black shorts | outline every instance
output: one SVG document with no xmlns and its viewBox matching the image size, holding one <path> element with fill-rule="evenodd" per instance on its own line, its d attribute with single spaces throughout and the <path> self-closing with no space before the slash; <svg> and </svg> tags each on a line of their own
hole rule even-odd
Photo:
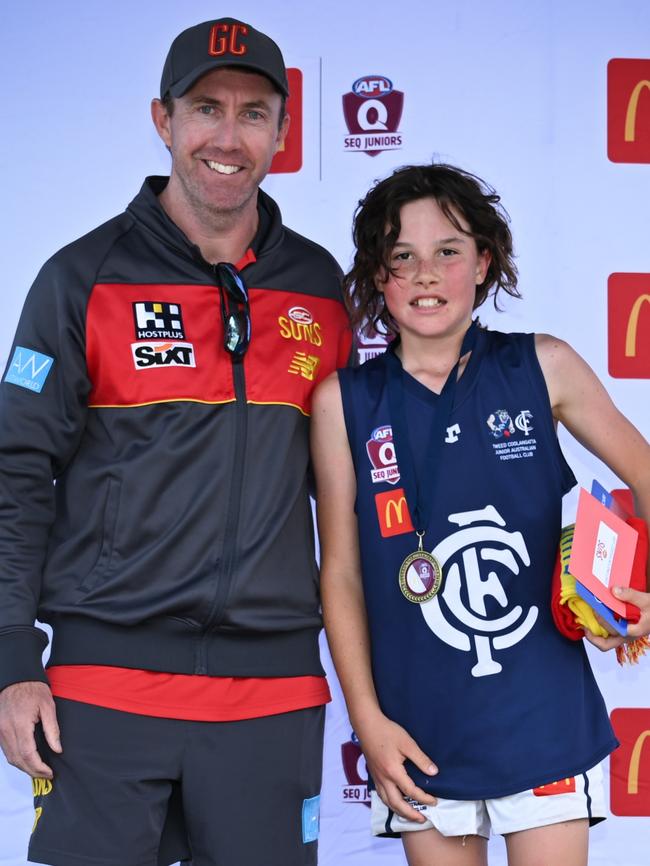
<svg viewBox="0 0 650 866">
<path fill-rule="evenodd" d="M 63 749 L 61 756 L 51 752 L 39 736 L 39 752 L 54 771 L 54 781 L 34 780 L 36 817 L 27 856 L 31 861 L 62 866 L 157 866 L 191 858 L 193 866 L 311 866 L 317 862 L 318 809 L 322 770 L 324 706 L 254 719 L 230 722 L 200 722 L 157 718 L 117 711 L 68 700 L 56 699 Z"/>
</svg>

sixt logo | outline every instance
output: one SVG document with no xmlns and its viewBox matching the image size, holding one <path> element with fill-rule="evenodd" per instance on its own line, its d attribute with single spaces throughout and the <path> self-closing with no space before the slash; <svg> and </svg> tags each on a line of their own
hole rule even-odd
<svg viewBox="0 0 650 866">
<path fill-rule="evenodd" d="M 368 75 L 357 79 L 352 86 L 353 93 L 364 98 L 370 98 L 387 95 L 393 91 L 393 83 L 387 77 L 376 75 Z"/>
<path fill-rule="evenodd" d="M 136 370 L 158 367 L 171 367 L 176 366 L 195 367 L 194 347 L 191 343 L 171 342 L 153 342 L 151 343 L 137 343 L 131 344 L 132 354 Z"/>
</svg>

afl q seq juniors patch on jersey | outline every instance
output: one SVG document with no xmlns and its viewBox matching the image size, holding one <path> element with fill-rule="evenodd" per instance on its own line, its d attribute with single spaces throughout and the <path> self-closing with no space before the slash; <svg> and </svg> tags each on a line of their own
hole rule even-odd
<svg viewBox="0 0 650 866">
<path fill-rule="evenodd" d="M 387 388 L 385 355 L 372 359 L 357 369 L 339 370 L 345 421 L 357 478 L 357 509 L 364 590 L 370 632 L 373 675 L 382 711 L 408 731 L 439 768 L 439 774 L 430 779 L 407 761 L 406 767 L 417 786 L 448 799 L 494 799 L 575 775 L 595 765 L 618 745 L 583 646 L 561 636 L 553 624 L 550 607 L 551 578 L 559 541 L 562 497 L 576 482 L 557 441 L 549 398 L 531 334 L 505 334 L 480 330 L 469 362 L 458 384 L 444 439 L 432 513 L 423 544 L 442 567 L 442 585 L 435 596 L 426 589 L 431 581 L 417 558 L 400 581 L 400 566 L 418 547 L 400 473 L 400 455 L 393 440 Z M 437 395 L 403 371 L 404 409 L 411 449 L 420 486 Z"/>
</svg>

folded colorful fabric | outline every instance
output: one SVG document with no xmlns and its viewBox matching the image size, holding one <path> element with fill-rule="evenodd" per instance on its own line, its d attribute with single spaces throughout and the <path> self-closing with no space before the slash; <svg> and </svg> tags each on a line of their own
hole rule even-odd
<svg viewBox="0 0 650 866">
<path fill-rule="evenodd" d="M 558 554 L 552 580 L 551 605 L 552 615 L 557 628 L 567 639 L 576 640 L 583 638 L 585 629 L 600 637 L 607 637 L 610 633 L 599 621 L 590 605 L 577 594 L 575 577 L 568 570 L 575 525 L 571 524 L 562 529 Z M 629 517 L 626 522 L 638 531 L 638 538 L 629 587 L 642 591 L 646 590 L 646 572 L 648 557 L 648 531 L 645 523 L 641 518 Z M 646 636 L 627 641 L 616 648 L 616 655 L 620 665 L 625 662 L 636 663 L 650 646 L 650 641 Z M 626 603 L 626 619 L 630 622 L 638 622 L 640 615 L 638 606 Z M 624 507 L 629 503 L 621 502 Z"/>
<path fill-rule="evenodd" d="M 570 524 L 562 529 L 558 554 L 554 571 L 552 582 L 551 610 L 556 626 L 560 632 L 570 639 L 578 640 L 584 637 L 584 630 L 588 630 L 599 636 L 606 637 L 608 633 L 598 620 L 593 610 L 586 601 L 577 594 L 575 577 L 569 572 L 569 562 L 574 534 L 575 524 Z"/>
</svg>

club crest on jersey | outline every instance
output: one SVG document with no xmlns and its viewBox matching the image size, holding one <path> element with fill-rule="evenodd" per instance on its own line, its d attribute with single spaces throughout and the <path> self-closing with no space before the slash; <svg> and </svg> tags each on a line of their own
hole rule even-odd
<svg viewBox="0 0 650 866">
<path fill-rule="evenodd" d="M 373 430 L 370 438 L 366 443 L 366 448 L 369 459 L 372 466 L 371 477 L 373 483 L 386 483 L 394 484 L 399 481 L 400 476 L 393 439 L 392 427 L 388 425 L 383 425 Z"/>
<path fill-rule="evenodd" d="M 533 417 L 531 410 L 522 410 L 516 417 L 514 422 L 517 429 L 524 433 L 528 437 L 533 429 L 532 419 Z"/>
<path fill-rule="evenodd" d="M 180 304 L 164 302 L 143 301 L 133 303 L 136 339 L 141 340 L 184 340 L 185 338 Z"/>
<path fill-rule="evenodd" d="M 507 663 L 507 650 L 523 641 L 533 630 L 539 615 L 538 605 L 529 602 L 524 588 L 530 578 L 531 558 L 522 531 L 508 529 L 505 521 L 494 505 L 488 504 L 484 508 L 448 514 L 448 522 L 456 527 L 446 537 L 441 539 L 431 553 L 441 566 L 445 577 L 442 591 L 419 607 L 427 625 L 437 638 L 456 650 L 467 653 L 471 676 L 477 678 L 498 675 Z"/>
<path fill-rule="evenodd" d="M 158 368 L 185 367 L 196 367 L 193 344 L 185 342 L 150 342 L 131 343 L 132 354 L 136 370 L 141 370 Z"/>
<path fill-rule="evenodd" d="M 309 342 L 313 346 L 320 347 L 323 343 L 321 331 L 321 324 L 315 321 L 312 314 L 307 308 L 297 305 L 292 307 L 288 310 L 287 315 L 282 315 L 278 317 L 278 323 L 280 327 L 280 333 L 283 338 Z"/>
<path fill-rule="evenodd" d="M 487 422 L 493 451 L 501 462 L 514 461 L 535 457 L 538 449 L 537 439 L 532 435 L 534 429 L 533 418 L 533 413 L 525 408 L 512 416 L 504 409 L 498 409 L 488 416 Z"/>
<path fill-rule="evenodd" d="M 499 438 L 503 437 L 508 438 L 515 433 L 515 427 L 509 414 L 505 409 L 497 409 L 487 418 L 487 424 L 492 434 L 495 438 Z"/>
</svg>

